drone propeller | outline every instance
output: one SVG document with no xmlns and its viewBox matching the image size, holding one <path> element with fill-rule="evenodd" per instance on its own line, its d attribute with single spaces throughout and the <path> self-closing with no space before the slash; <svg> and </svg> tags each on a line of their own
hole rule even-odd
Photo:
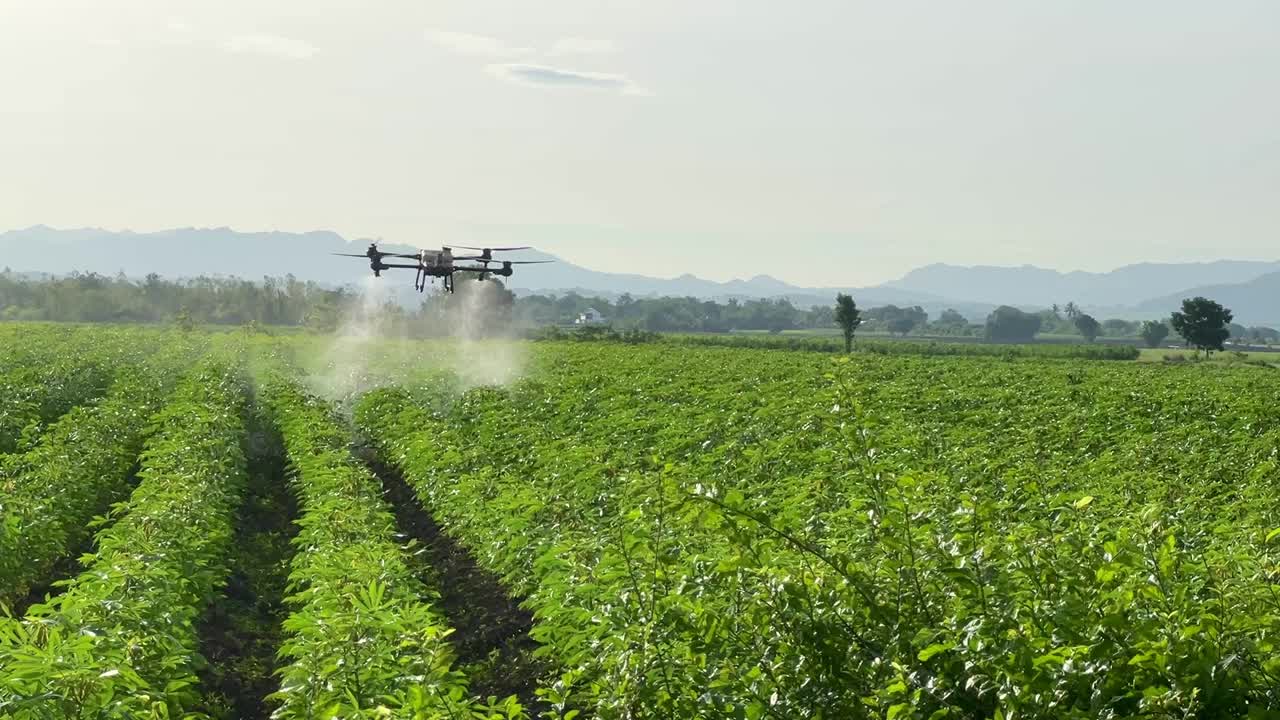
<svg viewBox="0 0 1280 720">
<path fill-rule="evenodd" d="M 509 247 L 495 247 L 489 248 L 469 246 L 453 246 L 458 248 L 485 251 L 513 251 L 531 249 L 531 246 Z"/>
<path fill-rule="evenodd" d="M 517 260 L 513 261 L 509 260 L 501 260 L 476 258 L 475 260 L 484 263 L 484 270 L 489 270 L 489 264 L 492 263 L 508 266 L 519 264 L 542 264 L 556 262 L 551 260 L 527 260 L 523 261 Z M 467 268 L 463 267 L 458 269 L 477 271 L 482 269 L 477 267 Z M 454 258 L 457 259 L 467 259 L 465 258 Z"/>
<path fill-rule="evenodd" d="M 409 254 L 386 252 L 374 250 L 378 258 L 392 257 L 412 259 L 418 260 L 419 256 L 415 254 Z M 368 259 L 369 253 L 356 254 L 348 253 L 331 253 L 332 255 L 339 256 L 363 258 Z"/>
</svg>

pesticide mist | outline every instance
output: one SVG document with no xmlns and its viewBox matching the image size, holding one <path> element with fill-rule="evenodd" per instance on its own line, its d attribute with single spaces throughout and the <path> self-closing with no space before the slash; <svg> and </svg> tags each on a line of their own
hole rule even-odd
<svg viewBox="0 0 1280 720">
<path fill-rule="evenodd" d="M 493 282 L 458 283 L 460 288 L 465 288 L 451 320 L 456 324 L 452 367 L 464 388 L 486 385 L 507 385 L 520 377 L 524 366 L 524 346 L 514 338 L 510 318 L 509 291 Z"/>
<path fill-rule="evenodd" d="M 321 348 L 310 382 L 313 391 L 346 409 L 357 397 L 380 386 L 410 384 L 426 375 L 445 374 L 459 393 L 477 386 L 510 384 L 522 376 L 526 351 L 510 321 L 511 293 L 495 281 L 458 281 L 455 295 L 438 292 L 411 296 L 421 304 L 414 310 L 404 308 L 403 288 L 387 279 L 368 277 L 341 310 L 334 336 Z"/>
</svg>

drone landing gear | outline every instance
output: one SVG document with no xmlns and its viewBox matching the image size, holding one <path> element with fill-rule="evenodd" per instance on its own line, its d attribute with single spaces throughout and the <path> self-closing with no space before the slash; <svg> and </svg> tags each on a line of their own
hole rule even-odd
<svg viewBox="0 0 1280 720">
<path fill-rule="evenodd" d="M 436 276 L 432 274 L 425 268 L 419 268 L 416 274 L 414 288 L 420 293 L 424 292 L 429 278 L 433 285 Z M 443 282 L 445 292 L 453 293 L 454 287 L 452 274 L 440 275 Z"/>
</svg>

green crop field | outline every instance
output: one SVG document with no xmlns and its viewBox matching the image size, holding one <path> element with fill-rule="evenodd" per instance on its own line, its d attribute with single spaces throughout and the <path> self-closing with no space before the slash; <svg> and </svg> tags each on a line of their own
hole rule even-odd
<svg viewBox="0 0 1280 720">
<path fill-rule="evenodd" d="M 248 718 L 599 719 L 1280 718 L 1280 372 L 1244 362 L 1139 362 L 1111 351 L 968 350 L 966 345 L 839 354 L 784 342 L 389 341 L 125 328 L 0 325 L 0 718 Z"/>
</svg>

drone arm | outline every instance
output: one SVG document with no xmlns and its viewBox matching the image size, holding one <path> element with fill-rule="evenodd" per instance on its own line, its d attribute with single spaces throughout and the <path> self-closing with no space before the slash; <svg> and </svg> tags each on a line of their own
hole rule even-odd
<svg viewBox="0 0 1280 720">
<path fill-rule="evenodd" d="M 493 275 L 503 277 L 510 277 L 513 273 L 512 268 L 508 267 L 453 267 L 454 272 L 473 272 L 479 274 L 481 280 L 487 279 L 487 276 Z"/>
</svg>

